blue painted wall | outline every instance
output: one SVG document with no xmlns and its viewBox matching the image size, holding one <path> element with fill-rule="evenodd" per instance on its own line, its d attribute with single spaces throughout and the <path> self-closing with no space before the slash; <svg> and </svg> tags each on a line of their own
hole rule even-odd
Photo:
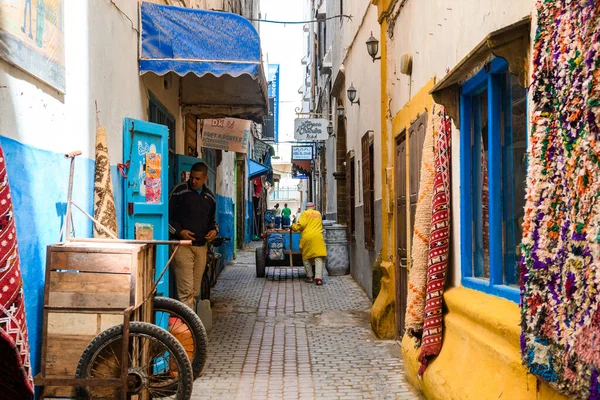
<svg viewBox="0 0 600 400">
<path fill-rule="evenodd" d="M 40 366 L 46 251 L 46 246 L 58 242 L 60 230 L 63 223 L 66 206 L 70 162 L 61 154 L 38 149 L 0 135 L 0 144 L 4 151 L 15 216 L 24 290 L 33 374 L 38 374 Z M 78 157 L 75 166 L 73 201 L 85 209 L 89 213 L 93 214 L 93 196 L 94 160 Z M 74 210 L 74 221 L 76 236 L 87 237 L 91 236 L 91 223 L 78 210 Z M 122 192 L 116 169 L 111 167 L 119 223 L 122 223 Z"/>
<path fill-rule="evenodd" d="M 216 195 L 217 205 L 217 221 L 219 225 L 219 237 L 227 237 L 231 239 L 231 241 L 221 247 L 220 250 L 224 262 L 227 263 L 233 260 L 234 254 L 234 240 L 235 225 L 234 221 L 235 217 L 234 212 L 234 206 L 233 199 L 218 194 Z"/>
<path fill-rule="evenodd" d="M 254 213 L 253 209 L 253 205 L 252 201 L 247 201 L 246 208 L 246 214 L 245 237 L 245 243 L 248 244 L 251 242 L 252 235 L 253 231 L 253 225 L 254 221 L 253 217 Z"/>
</svg>

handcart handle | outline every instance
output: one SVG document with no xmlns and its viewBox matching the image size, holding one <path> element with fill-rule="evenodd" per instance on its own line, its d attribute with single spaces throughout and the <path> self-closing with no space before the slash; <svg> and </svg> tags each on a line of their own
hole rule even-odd
<svg viewBox="0 0 600 400">
<path fill-rule="evenodd" d="M 74 157 L 79 156 L 83 153 L 80 151 L 76 151 L 69 153 L 65 154 L 65 158 L 76 158 Z"/>
</svg>

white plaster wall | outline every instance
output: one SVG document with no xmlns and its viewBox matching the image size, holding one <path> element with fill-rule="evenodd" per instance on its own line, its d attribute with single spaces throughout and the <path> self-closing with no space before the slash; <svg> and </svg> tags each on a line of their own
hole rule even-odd
<svg viewBox="0 0 600 400">
<path fill-rule="evenodd" d="M 329 215 L 337 212 L 337 182 L 333 175 L 337 168 L 336 163 L 337 162 L 336 155 L 336 137 L 331 137 L 325 142 L 326 148 L 326 164 L 327 168 L 326 183 L 327 181 L 326 190 L 326 195 L 327 201 L 325 213 Z M 336 218 L 339 219 L 339 214 Z"/>
<path fill-rule="evenodd" d="M 360 105 L 356 104 L 350 105 L 349 101 L 345 101 L 347 141 L 347 151 L 355 150 L 356 172 L 355 192 L 356 206 L 364 205 L 364 197 L 362 191 L 362 165 L 359 172 L 358 160 L 362 163 L 361 137 L 369 130 L 373 130 L 374 144 L 374 152 L 375 200 L 381 199 L 382 193 L 381 158 L 377 155 L 381 155 L 381 119 L 380 106 L 381 102 L 380 75 L 380 63 L 373 63 L 367 52 L 365 43 L 373 31 L 380 29 L 377 20 L 377 6 L 370 6 L 362 27 L 357 33 L 354 46 L 349 50 L 345 63 L 346 76 L 345 85 L 342 89 L 342 93 L 346 97 L 346 91 L 352 84 L 357 91 L 357 97 L 360 101 Z"/>
<path fill-rule="evenodd" d="M 461 60 L 491 32 L 516 22 L 529 15 L 536 9 L 534 0 L 495 1 L 491 0 L 431 0 L 427 1 L 407 0 L 395 23 L 393 39 L 388 38 L 388 77 L 387 81 L 388 95 L 391 99 L 391 116 L 396 115 L 409 99 L 432 78 L 436 77 L 438 81 Z M 452 140 L 452 237 L 453 269 L 452 284 L 459 285 L 461 280 L 460 261 L 460 175 L 460 156 L 459 152 L 460 132 L 454 126 Z M 413 72 L 411 77 L 400 74 L 400 55 L 410 53 L 413 58 Z M 389 146 L 393 146 L 393 137 L 399 132 L 391 132 Z"/>
<path fill-rule="evenodd" d="M 358 47 L 362 47 L 367 56 L 365 43 L 355 39 L 358 31 L 362 25 L 368 11 L 372 8 L 377 8 L 371 5 L 370 1 L 343 0 L 343 11 L 344 15 L 352 15 L 352 20 L 345 18 L 341 19 L 335 18 L 328 21 L 327 30 L 334 33 L 331 43 L 333 44 L 332 63 L 334 73 L 332 78 L 335 79 L 336 74 L 344 60 L 345 56 L 356 41 Z M 339 0 L 335 0 L 327 3 L 327 15 L 339 15 L 340 11 Z M 373 31 L 379 30 L 379 25 L 373 25 Z M 377 18 L 375 15 L 375 22 Z"/>
<path fill-rule="evenodd" d="M 162 78 L 151 75 L 140 79 L 138 65 L 138 0 L 115 0 L 117 7 L 108 0 L 69 1 L 65 1 L 65 48 L 66 94 L 63 95 L 30 75 L 0 60 L 0 97 L 0 133 L 28 145 L 59 153 L 81 149 L 84 157 L 93 158 L 96 126 L 95 101 L 98 105 L 100 123 L 107 129 L 111 165 L 122 162 L 122 134 L 123 119 L 127 117 L 147 120 L 148 108 L 148 89 L 152 91 L 161 102 L 176 118 L 177 134 L 183 151 L 182 121 L 179 110 L 178 93 L 179 82 L 177 77 L 173 77 L 171 89 L 165 91 Z"/>
<path fill-rule="evenodd" d="M 234 203 L 236 199 L 236 189 L 234 181 L 236 165 L 236 152 L 222 152 L 222 159 L 221 163 L 217 169 L 217 181 L 216 190 L 219 195 L 233 199 Z"/>
</svg>

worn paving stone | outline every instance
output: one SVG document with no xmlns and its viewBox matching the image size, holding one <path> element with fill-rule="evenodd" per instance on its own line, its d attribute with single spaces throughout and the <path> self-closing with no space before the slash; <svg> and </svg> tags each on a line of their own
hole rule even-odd
<svg viewBox="0 0 600 400">
<path fill-rule="evenodd" d="M 208 359 L 203 375 L 194 384 L 193 399 L 404 399 L 423 399 L 405 380 L 400 349 L 396 341 L 379 341 L 372 333 L 369 322 L 370 300 L 350 276 L 336 277 L 325 276 L 323 287 L 304 283 L 305 274 L 302 268 L 267 268 L 267 278 L 255 278 L 254 249 L 259 243 L 254 243 L 250 250 L 238 252 L 237 260 L 223 271 L 213 292 L 213 329 L 209 332 Z"/>
</svg>

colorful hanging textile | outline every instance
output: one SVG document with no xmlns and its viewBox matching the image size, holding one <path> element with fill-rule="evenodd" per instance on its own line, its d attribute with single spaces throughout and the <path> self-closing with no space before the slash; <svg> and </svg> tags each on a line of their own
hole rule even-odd
<svg viewBox="0 0 600 400">
<path fill-rule="evenodd" d="M 107 135 L 104 127 L 99 124 L 96 132 L 95 171 L 94 200 L 94 217 L 105 227 L 111 231 L 117 237 L 117 221 L 110 167 L 110 160 L 108 150 L 108 144 Z M 94 222 L 93 233 L 93 238 L 110 238 L 110 235 L 103 229 Z"/>
<path fill-rule="evenodd" d="M 20 264 L 12 202 L 6 169 L 4 154 L 0 146 L 0 339 L 0 397 L 4 398 L 25 399 L 31 399 L 33 395 L 33 382 L 31 374 L 28 334 L 25 317 L 25 305 L 20 268 Z"/>
<path fill-rule="evenodd" d="M 591 0 L 579 1 L 561 1 L 538 0 L 538 24 L 534 47 L 532 97 L 532 132 L 529 145 L 529 160 L 521 271 L 522 309 L 522 329 L 521 346 L 524 364 L 534 373 L 571 398 L 600 399 L 600 135 L 600 2 Z"/>
<path fill-rule="evenodd" d="M 450 171 L 451 149 L 451 119 L 443 112 L 441 120 L 435 126 L 434 143 L 434 160 L 435 174 L 433 186 L 433 195 L 431 205 L 431 221 L 428 247 L 427 286 L 425 309 L 425 315 L 419 360 L 421 364 L 419 371 L 419 375 L 423 374 L 427 366 L 430 357 L 438 355 L 441 350 L 442 342 L 442 330 L 443 316 L 442 311 L 443 297 L 446 273 L 449 257 L 450 231 Z"/>
<path fill-rule="evenodd" d="M 431 206 L 434 177 L 434 127 L 439 124 L 439 106 L 435 105 L 429 115 L 422 152 L 422 158 L 420 172 L 419 196 L 417 202 L 414 222 L 411 252 L 411 262 L 408 280 L 408 292 L 406 316 L 406 333 L 410 336 L 416 338 L 419 345 L 423 328 L 426 292 L 429 239 L 431 220 Z M 410 151 L 417 151 L 417 149 L 410 149 Z"/>
</svg>

